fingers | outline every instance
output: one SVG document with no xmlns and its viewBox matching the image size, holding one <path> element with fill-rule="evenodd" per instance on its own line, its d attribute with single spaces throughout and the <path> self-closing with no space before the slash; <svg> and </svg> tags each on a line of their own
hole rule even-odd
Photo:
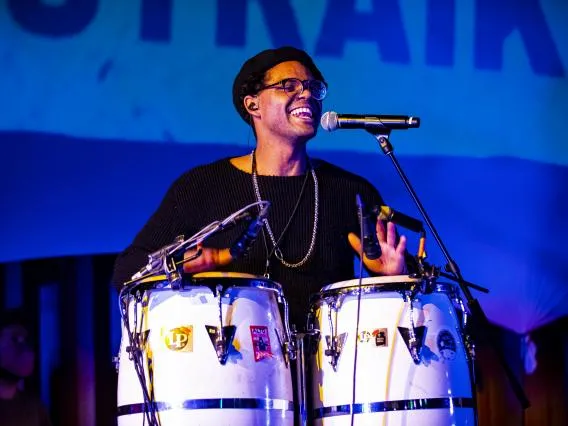
<svg viewBox="0 0 568 426">
<path fill-rule="evenodd" d="M 355 234 L 353 233 L 349 233 L 348 236 L 348 240 L 351 246 L 355 252 L 359 255 L 360 255 L 362 250 L 362 246 L 360 238 Z"/>
<path fill-rule="evenodd" d="M 386 241 L 387 245 L 394 247 L 396 243 L 396 228 L 394 223 L 392 222 L 388 222 L 387 224 Z"/>
<path fill-rule="evenodd" d="M 376 227 L 377 237 L 379 241 L 385 243 L 390 246 L 394 246 L 396 242 L 396 225 L 392 222 L 386 222 L 386 229 L 383 221 L 377 218 Z"/>
<path fill-rule="evenodd" d="M 186 273 L 195 273 L 209 271 L 217 269 L 219 267 L 228 265 L 232 261 L 232 257 L 228 248 L 224 249 L 206 248 L 199 247 L 198 249 L 191 249 L 186 251 L 184 254 L 184 260 L 190 259 L 196 255 L 197 250 L 201 250 L 201 255 L 200 255 L 194 259 L 188 261 L 183 264 L 183 271 Z"/>
<path fill-rule="evenodd" d="M 207 267 L 209 255 L 205 254 L 201 248 L 196 249 L 190 249 L 185 251 L 184 256 L 183 271 L 187 273 L 194 273 L 204 271 Z M 201 250 L 201 254 L 197 254 L 197 250 Z"/>
<path fill-rule="evenodd" d="M 396 231 L 396 225 L 392 222 L 387 222 L 386 239 L 386 243 L 387 245 L 395 248 L 396 253 L 400 255 L 404 255 L 405 249 L 406 251 L 407 239 L 405 235 L 400 236 L 397 246 L 396 239 L 397 238 Z"/>
<path fill-rule="evenodd" d="M 390 275 L 400 274 L 404 269 L 404 256 L 408 239 L 404 236 L 401 236 L 397 246 L 394 245 L 396 235 L 394 223 L 388 223 L 386 232 L 383 225 L 380 225 L 382 232 L 382 240 L 379 240 L 382 250 L 382 256 L 378 259 L 369 259 L 363 254 L 363 261 L 368 270 L 374 273 Z M 355 233 L 348 233 L 348 239 L 349 243 L 353 250 L 360 256 L 362 251 L 362 244 L 360 239 Z M 377 226 L 377 233 L 379 233 L 379 225 Z M 390 241 L 392 245 L 386 244 Z M 385 234 L 387 240 L 385 242 Z"/>
<path fill-rule="evenodd" d="M 404 235 L 400 237 L 400 238 L 398 246 L 396 248 L 396 252 L 403 257 L 406 249 L 407 239 Z"/>
<path fill-rule="evenodd" d="M 376 227 L 377 237 L 379 242 L 385 242 L 386 240 L 386 233 L 385 226 L 383 221 L 377 218 Z"/>
<path fill-rule="evenodd" d="M 404 253 L 406 246 L 406 236 L 401 236 L 397 247 L 396 244 L 396 228 L 394 223 L 390 222 L 387 223 L 386 230 L 382 221 L 378 220 L 376 226 L 378 242 L 394 248 L 395 248 L 398 253 Z M 348 233 L 348 240 L 352 248 L 359 254 L 361 253 L 362 246 L 360 238 L 355 233 Z"/>
<path fill-rule="evenodd" d="M 229 248 L 224 248 L 226 249 L 219 249 L 218 252 L 218 257 L 216 263 L 218 267 L 226 266 L 227 265 L 231 263 L 234 259 L 231 254 Z"/>
</svg>

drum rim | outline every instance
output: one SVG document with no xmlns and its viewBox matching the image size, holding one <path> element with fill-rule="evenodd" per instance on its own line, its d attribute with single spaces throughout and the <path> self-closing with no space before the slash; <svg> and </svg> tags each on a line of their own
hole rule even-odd
<svg viewBox="0 0 568 426">
<path fill-rule="evenodd" d="M 328 298 L 352 294 L 360 289 L 364 292 L 368 292 L 373 289 L 377 293 L 383 293 L 398 292 L 406 290 L 410 290 L 409 285 L 414 285 L 419 284 L 425 279 L 412 277 L 405 275 L 399 275 L 397 276 L 366 277 L 362 279 L 362 285 L 359 287 L 359 279 L 348 280 L 339 282 L 322 287 L 319 291 L 310 297 L 310 306 L 318 305 Z M 449 295 L 456 291 L 456 285 L 450 282 L 436 280 L 433 286 L 434 290 L 429 292 L 436 293 L 441 292 Z M 353 283 L 347 287 L 346 283 Z"/>
<path fill-rule="evenodd" d="M 205 275 L 197 274 L 187 279 L 195 285 L 200 285 L 197 283 L 214 282 L 221 280 L 236 283 L 230 287 L 241 287 L 245 288 L 249 287 L 256 288 L 261 288 L 282 291 L 282 287 L 281 284 L 263 276 L 258 276 L 246 274 L 224 275 Z M 244 284 L 249 282 L 249 285 Z"/>
<path fill-rule="evenodd" d="M 271 290 L 275 290 L 278 294 L 282 294 L 282 285 L 277 282 L 266 277 L 243 273 L 226 272 L 216 271 L 210 271 L 184 277 L 184 290 L 199 286 L 211 286 L 218 282 L 223 284 L 227 287 L 254 288 L 259 288 Z M 138 281 L 139 284 L 150 284 L 154 283 L 167 282 L 166 275 L 160 274 L 147 277 Z M 165 287 L 163 288 L 154 288 L 150 290 L 170 290 Z"/>
<path fill-rule="evenodd" d="M 423 280 L 420 278 L 414 278 L 408 275 L 394 275 L 392 276 L 383 276 L 365 277 L 361 279 L 361 287 L 367 287 L 385 285 L 390 284 L 417 283 Z M 358 288 L 360 279 L 357 278 L 341 281 L 329 284 L 321 288 L 320 292 L 327 292 L 333 290 L 351 289 Z"/>
<path fill-rule="evenodd" d="M 201 272 L 191 275 L 192 278 L 198 278 L 196 279 L 205 278 L 245 278 L 254 279 L 259 278 L 258 276 L 253 274 L 236 272 L 228 271 L 204 271 L 206 272 Z"/>
</svg>

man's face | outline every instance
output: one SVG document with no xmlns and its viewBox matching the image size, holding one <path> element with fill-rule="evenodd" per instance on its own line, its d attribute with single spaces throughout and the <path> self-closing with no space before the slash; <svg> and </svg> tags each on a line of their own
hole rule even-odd
<svg viewBox="0 0 568 426">
<path fill-rule="evenodd" d="M 31 375 L 33 371 L 35 358 L 33 350 L 30 346 L 28 340 L 28 332 L 22 325 L 10 325 L 3 328 L 0 332 L 0 367 L 15 375 L 23 378 Z"/>
<path fill-rule="evenodd" d="M 260 91 L 258 95 L 259 112 L 260 116 L 255 122 L 256 133 L 259 137 L 278 138 L 304 142 L 314 137 L 317 131 L 322 109 L 322 102 L 317 100 L 313 97 L 309 88 L 305 88 L 302 93 L 290 94 L 278 86 Z M 268 86 L 288 78 L 296 78 L 301 81 L 310 80 L 314 78 L 310 71 L 300 63 L 295 61 L 281 62 L 267 72 L 264 81 L 264 86 Z"/>
</svg>

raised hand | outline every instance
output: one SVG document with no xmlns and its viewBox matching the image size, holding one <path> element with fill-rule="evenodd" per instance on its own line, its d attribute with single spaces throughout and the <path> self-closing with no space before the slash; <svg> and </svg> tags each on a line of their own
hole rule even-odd
<svg viewBox="0 0 568 426">
<path fill-rule="evenodd" d="M 386 230 L 382 220 L 377 220 L 376 227 L 377 238 L 382 252 L 380 257 L 373 260 L 367 258 L 363 253 L 363 261 L 366 267 L 373 273 L 384 275 L 397 275 L 406 273 L 405 257 L 406 243 L 406 236 L 401 236 L 397 243 L 395 223 L 387 222 Z M 349 233 L 348 238 L 350 245 L 359 256 L 362 250 L 361 241 L 359 237 L 353 233 Z"/>
</svg>

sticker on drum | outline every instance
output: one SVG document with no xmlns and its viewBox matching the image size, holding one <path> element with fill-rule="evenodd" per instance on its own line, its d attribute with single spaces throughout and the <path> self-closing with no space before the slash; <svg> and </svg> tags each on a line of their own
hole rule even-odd
<svg viewBox="0 0 568 426">
<path fill-rule="evenodd" d="M 420 279 L 402 276 L 364 278 L 360 289 L 358 279 L 327 285 L 311 299 L 312 328 L 320 331 L 320 337 L 316 353 L 308 358 L 308 373 L 311 379 L 310 401 L 312 425 L 350 425 L 352 412 L 356 425 L 387 424 L 391 426 L 414 424 L 438 426 L 453 425 L 475 425 L 475 409 L 468 360 L 464 346 L 460 324 L 454 305 L 455 292 L 451 284 L 439 285 L 430 281 L 426 287 Z M 356 398 L 353 403 L 354 386 Z"/>
<path fill-rule="evenodd" d="M 280 285 L 261 277 L 222 273 L 201 275 L 194 279 L 194 284 L 179 290 L 166 289 L 158 278 L 151 280 L 157 287 L 145 290 L 143 300 L 128 299 L 128 323 L 132 331 L 136 325 L 146 338 L 140 340 L 143 381 L 139 379 L 134 362 L 129 355 L 132 344 L 124 324 L 120 353 L 118 388 L 118 426 L 149 424 L 145 409 L 144 388 L 149 390 L 160 426 L 227 424 L 240 426 L 258 424 L 293 425 L 293 392 L 291 374 L 281 342 L 285 341 L 287 330 L 280 314 L 279 301 L 283 299 Z M 211 289 L 224 288 L 217 296 Z M 254 328 L 256 340 L 250 335 Z"/>
<path fill-rule="evenodd" d="M 164 346 L 168 349 L 174 351 L 178 351 L 193 352 L 193 325 L 187 325 L 173 328 L 166 327 L 161 329 L 161 336 Z"/>
<path fill-rule="evenodd" d="M 272 352 L 269 332 L 267 326 L 252 326 L 251 324 L 250 329 L 255 362 L 261 361 L 261 360 L 272 357 Z"/>
</svg>

